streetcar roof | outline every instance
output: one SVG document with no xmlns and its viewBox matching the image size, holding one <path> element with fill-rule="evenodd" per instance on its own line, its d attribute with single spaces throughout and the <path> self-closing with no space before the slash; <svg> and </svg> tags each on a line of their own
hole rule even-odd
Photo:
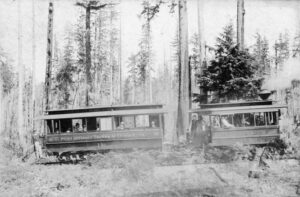
<svg viewBox="0 0 300 197">
<path fill-rule="evenodd" d="M 199 113 L 203 115 L 221 115 L 230 114 L 245 113 L 264 112 L 272 112 L 277 111 L 282 108 L 287 108 L 287 106 L 285 105 L 281 105 L 277 104 L 279 105 L 264 105 L 248 106 L 244 106 L 226 107 L 209 108 L 203 109 L 202 108 L 192 109 L 191 108 L 190 113 Z"/>
<path fill-rule="evenodd" d="M 137 104 L 133 105 L 102 105 L 86 107 L 77 108 L 67 109 L 56 109 L 46 110 L 45 113 L 50 115 L 53 114 L 58 114 L 77 113 L 88 112 L 105 111 L 124 110 L 144 109 L 154 109 L 161 108 L 164 106 L 161 104 Z"/>
<path fill-rule="evenodd" d="M 134 115 L 143 115 L 160 114 L 167 113 L 167 110 L 163 108 L 157 108 L 155 109 L 141 109 L 125 110 L 103 111 L 89 112 L 77 113 L 57 114 L 47 114 L 40 117 L 38 119 L 46 120 L 55 119 L 68 119 L 79 118 L 98 117 L 108 117 L 115 116 Z"/>
</svg>

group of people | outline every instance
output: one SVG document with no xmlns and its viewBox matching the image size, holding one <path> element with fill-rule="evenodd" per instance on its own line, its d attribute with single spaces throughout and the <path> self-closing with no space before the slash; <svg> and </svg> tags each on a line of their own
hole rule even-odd
<svg viewBox="0 0 300 197">
<path fill-rule="evenodd" d="M 77 121 L 71 130 L 70 126 L 67 130 L 61 131 L 64 133 L 69 133 L 76 132 L 74 133 L 81 132 L 87 132 L 87 127 L 84 123 L 81 127 L 81 124 L 78 122 Z M 121 121 L 117 127 L 118 130 L 122 130 L 128 128 L 132 128 L 132 126 L 128 125 L 123 121 Z M 155 121 L 151 121 L 150 126 L 152 128 L 157 128 L 157 125 Z M 54 130 L 55 132 L 53 133 L 58 134 L 60 133 L 59 128 L 56 127 Z M 102 130 L 100 129 L 100 125 L 98 122 L 96 129 L 98 131 Z"/>
</svg>

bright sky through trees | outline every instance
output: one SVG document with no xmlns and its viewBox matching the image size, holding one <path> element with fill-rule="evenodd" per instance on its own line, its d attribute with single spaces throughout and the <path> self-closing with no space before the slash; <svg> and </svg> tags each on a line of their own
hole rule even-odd
<svg viewBox="0 0 300 197">
<path fill-rule="evenodd" d="M 288 32 L 291 38 L 295 37 L 296 30 L 300 28 L 299 15 L 300 1 L 260 0 L 245 0 L 245 7 L 246 11 L 245 20 L 245 43 L 247 48 L 254 43 L 254 34 L 258 32 L 269 40 L 270 46 L 274 44 L 280 33 Z M 170 46 L 175 37 L 176 25 L 177 21 L 176 14 L 170 14 L 167 5 L 163 7 L 158 15 L 154 18 L 152 31 L 154 56 L 154 71 L 163 63 L 165 54 L 166 59 L 170 59 L 174 52 Z M 205 0 L 203 11 L 204 23 L 204 36 L 208 45 L 214 46 L 216 36 L 221 32 L 223 28 L 231 19 L 235 26 L 236 20 L 236 0 Z M 138 16 L 142 9 L 140 0 L 122 0 L 122 9 L 121 13 L 122 21 L 122 57 L 123 67 L 125 71 L 129 55 L 137 51 L 141 33 L 141 26 L 143 22 Z M 0 5 L 0 45 L 16 64 L 17 56 L 17 2 L 10 0 L 1 0 Z M 36 1 L 36 42 L 37 46 L 36 63 L 37 81 L 42 82 L 44 79 L 46 62 L 46 50 L 47 16 L 48 0 Z M 61 49 L 63 46 L 66 26 L 74 24 L 80 12 L 80 8 L 75 6 L 75 1 L 67 0 L 62 0 L 58 1 L 54 1 L 54 34 Z M 23 59 L 26 67 L 31 67 L 31 1 L 23 0 L 22 4 L 23 24 Z M 197 32 L 197 11 L 196 0 L 192 0 L 188 2 L 188 10 L 189 36 Z M 270 52 L 273 53 L 273 48 Z"/>
</svg>

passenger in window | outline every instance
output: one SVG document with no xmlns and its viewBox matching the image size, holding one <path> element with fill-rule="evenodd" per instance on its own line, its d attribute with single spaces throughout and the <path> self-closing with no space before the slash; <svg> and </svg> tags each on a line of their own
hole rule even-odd
<svg viewBox="0 0 300 197">
<path fill-rule="evenodd" d="M 82 128 L 79 123 L 76 123 L 75 126 L 74 131 L 77 132 L 81 132 L 82 130 Z"/>
<path fill-rule="evenodd" d="M 250 126 L 250 122 L 247 120 L 246 119 L 244 116 L 242 119 L 242 124 L 246 126 Z"/>
<path fill-rule="evenodd" d="M 257 126 L 261 126 L 265 125 L 264 116 L 258 115 L 257 115 L 255 119 L 256 119 L 256 124 Z"/>
<path fill-rule="evenodd" d="M 100 126 L 101 125 L 97 124 L 97 131 L 100 131 Z"/>
<path fill-rule="evenodd" d="M 87 132 L 87 126 L 85 125 L 83 125 L 83 132 Z"/>
<path fill-rule="evenodd" d="M 220 126 L 219 117 L 215 116 L 214 115 L 212 122 L 213 127 L 218 128 L 222 127 Z"/>
<path fill-rule="evenodd" d="M 228 122 L 228 121 L 224 116 L 223 118 L 222 116 L 221 121 L 223 128 L 227 128 L 225 129 L 230 128 L 234 128 L 234 126 Z"/>
<path fill-rule="evenodd" d="M 154 120 L 153 122 L 152 120 L 151 124 L 151 128 L 156 128 L 157 127 Z"/>
<path fill-rule="evenodd" d="M 124 128 L 125 130 L 125 123 L 122 121 L 121 120 L 119 127 L 117 129 L 123 130 Z"/>
<path fill-rule="evenodd" d="M 70 133 L 71 132 L 71 128 L 68 128 L 66 132 L 66 133 Z"/>
<path fill-rule="evenodd" d="M 57 127 L 55 130 L 55 134 L 59 134 L 59 129 Z"/>
</svg>

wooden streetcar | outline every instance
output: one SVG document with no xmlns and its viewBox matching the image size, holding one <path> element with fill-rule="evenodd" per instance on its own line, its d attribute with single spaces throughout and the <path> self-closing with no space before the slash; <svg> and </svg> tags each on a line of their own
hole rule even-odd
<svg viewBox="0 0 300 197">
<path fill-rule="evenodd" d="M 279 136 L 279 121 L 282 109 L 287 107 L 283 105 L 274 104 L 274 102 L 269 100 L 263 100 L 261 101 L 229 103 L 206 104 L 197 109 L 193 109 L 189 112 L 193 114 L 195 113 L 202 118 L 205 125 L 206 131 L 210 136 L 209 143 L 213 146 L 223 146 L 234 145 L 235 143 L 248 144 L 266 144 L 275 138 Z"/>
<path fill-rule="evenodd" d="M 162 105 L 120 105 L 118 106 L 111 106 L 89 107 L 77 109 L 55 110 L 48 110 L 41 118 L 45 123 L 44 141 L 43 146 L 50 155 L 56 155 L 61 160 L 80 160 L 88 152 L 96 152 L 108 150 L 121 149 L 144 148 L 161 148 L 162 146 L 164 131 L 164 115 L 166 112 Z"/>
</svg>

